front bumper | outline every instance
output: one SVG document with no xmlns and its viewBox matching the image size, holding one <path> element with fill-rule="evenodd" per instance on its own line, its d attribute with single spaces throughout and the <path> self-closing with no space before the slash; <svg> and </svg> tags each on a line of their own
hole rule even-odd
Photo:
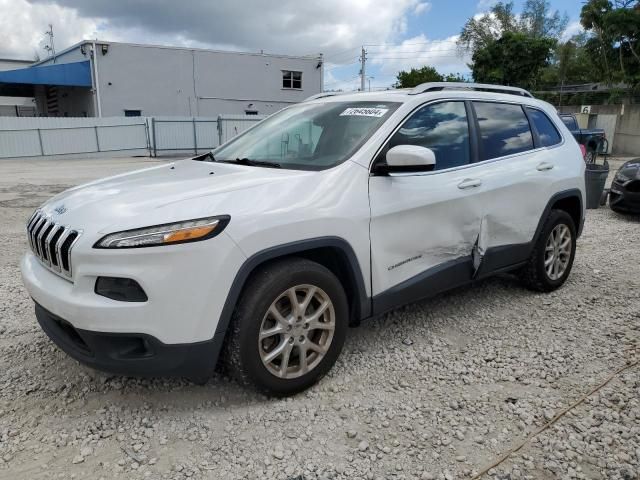
<svg viewBox="0 0 640 480">
<path fill-rule="evenodd" d="M 609 199 L 610 207 L 614 210 L 623 212 L 640 214 L 640 191 L 629 191 L 625 186 L 618 182 L 614 181 L 609 192 Z M 639 182 L 637 179 L 635 182 Z"/>
<path fill-rule="evenodd" d="M 146 334 L 97 332 L 75 328 L 67 321 L 55 315 L 36 303 L 35 312 L 38 322 L 44 331 L 58 347 L 74 359 L 93 368 L 115 374 L 141 376 L 182 376 L 201 381 L 212 375 L 224 340 L 224 333 L 216 334 L 211 340 L 188 344 L 165 344 L 154 337 Z"/>
<path fill-rule="evenodd" d="M 224 232 L 214 239 L 182 245 L 151 248 L 108 250 L 92 249 L 90 242 L 79 242 L 72 252 L 74 268 L 72 281 L 62 278 L 46 268 L 32 252 L 26 252 L 21 263 L 22 281 L 33 300 L 47 310 L 80 330 L 122 334 L 145 334 L 155 338 L 164 344 L 192 344 L 211 340 L 218 329 L 218 322 L 236 271 L 246 258 Z M 146 301 L 132 302 L 121 301 L 96 294 L 97 277 L 111 277 L 131 279 L 137 282 L 148 297 Z"/>
</svg>

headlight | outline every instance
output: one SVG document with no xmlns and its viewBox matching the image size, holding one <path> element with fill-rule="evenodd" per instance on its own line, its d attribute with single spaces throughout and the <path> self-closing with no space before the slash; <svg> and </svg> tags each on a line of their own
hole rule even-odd
<svg viewBox="0 0 640 480">
<path fill-rule="evenodd" d="M 205 218 L 146 227 L 113 233 L 106 235 L 95 244 L 93 248 L 133 248 L 157 246 L 184 243 L 203 240 L 214 237 L 222 231 L 229 221 L 230 217 L 226 216 L 217 216 Z"/>
<path fill-rule="evenodd" d="M 624 183 L 632 179 L 628 177 L 621 172 L 618 172 L 615 177 L 615 180 L 619 182 L 620 183 Z"/>
</svg>

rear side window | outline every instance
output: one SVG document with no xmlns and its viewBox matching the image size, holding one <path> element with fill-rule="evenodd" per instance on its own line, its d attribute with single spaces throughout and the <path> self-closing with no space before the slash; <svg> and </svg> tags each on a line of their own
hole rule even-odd
<svg viewBox="0 0 640 480">
<path fill-rule="evenodd" d="M 556 128 L 546 114 L 539 110 L 527 107 L 527 112 L 532 123 L 537 131 L 540 142 L 540 146 L 548 147 L 549 146 L 555 145 L 561 142 L 561 137 Z"/>
<path fill-rule="evenodd" d="M 413 114 L 392 137 L 387 145 L 388 149 L 400 145 L 416 145 L 432 149 L 435 153 L 436 161 L 435 169 L 440 170 L 468 164 L 470 160 L 469 133 L 466 109 L 462 101 L 434 103 L 423 107 Z"/>
<path fill-rule="evenodd" d="M 534 149 L 533 139 L 528 120 L 520 105 L 486 102 L 473 102 L 480 130 L 480 150 L 481 160 L 496 158 Z"/>
</svg>

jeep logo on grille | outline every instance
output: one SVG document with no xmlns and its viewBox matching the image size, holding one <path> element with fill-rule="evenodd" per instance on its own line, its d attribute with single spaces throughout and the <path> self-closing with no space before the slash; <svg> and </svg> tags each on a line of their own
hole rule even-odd
<svg viewBox="0 0 640 480">
<path fill-rule="evenodd" d="M 58 207 L 54 208 L 54 210 L 58 215 L 62 215 L 63 214 L 67 211 L 67 208 L 63 205 L 59 205 Z"/>
</svg>

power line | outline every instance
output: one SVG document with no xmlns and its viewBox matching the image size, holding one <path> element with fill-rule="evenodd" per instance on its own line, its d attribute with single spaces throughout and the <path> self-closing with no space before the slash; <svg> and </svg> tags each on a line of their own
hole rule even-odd
<svg viewBox="0 0 640 480">
<path fill-rule="evenodd" d="M 355 64 L 359 63 L 359 61 L 355 61 L 348 64 L 343 64 L 335 65 L 329 68 L 325 69 L 325 72 L 331 71 L 336 69 L 339 68 L 345 68 Z"/>
<path fill-rule="evenodd" d="M 461 57 L 454 55 L 446 55 L 442 56 L 416 56 L 394 57 L 373 57 L 374 60 L 413 60 L 411 59 L 420 60 L 439 59 L 450 58 L 454 58 L 461 59 Z"/>
<path fill-rule="evenodd" d="M 347 53 L 352 52 L 355 54 L 354 50 L 356 50 L 361 47 L 353 47 L 348 49 L 340 51 L 335 53 L 325 54 L 325 58 L 333 58 L 341 56 Z"/>
<path fill-rule="evenodd" d="M 428 45 L 429 45 L 448 42 L 448 40 L 433 40 L 435 41 L 425 42 L 408 43 L 396 44 L 385 43 L 379 44 L 367 44 L 363 45 L 368 47 L 371 46 L 391 46 L 395 47 L 402 46 Z"/>
<path fill-rule="evenodd" d="M 374 54 L 377 53 L 400 53 L 404 54 L 417 53 L 428 53 L 451 52 L 455 52 L 458 50 L 454 48 L 450 48 L 450 49 L 417 50 L 410 51 L 398 50 L 385 50 L 378 52 L 373 52 Z"/>
</svg>

